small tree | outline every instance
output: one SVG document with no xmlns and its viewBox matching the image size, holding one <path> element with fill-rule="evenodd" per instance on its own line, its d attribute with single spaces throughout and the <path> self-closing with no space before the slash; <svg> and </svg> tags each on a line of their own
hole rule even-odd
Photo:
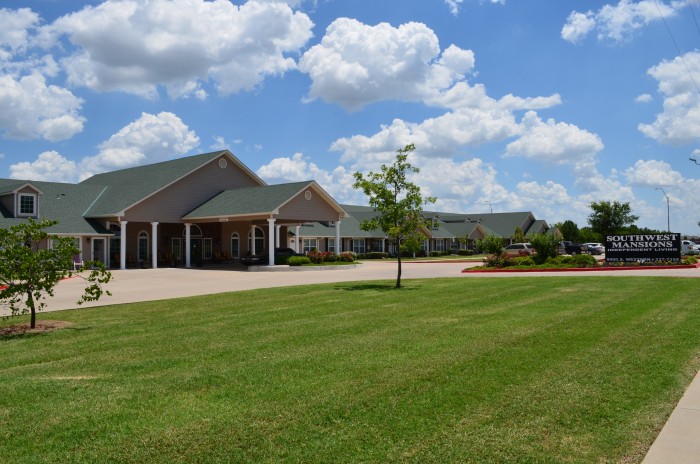
<svg viewBox="0 0 700 464">
<path fill-rule="evenodd" d="M 404 253 L 409 254 L 415 257 L 415 254 L 421 250 L 421 240 L 423 239 L 423 235 L 416 231 L 415 233 L 410 234 L 403 239 L 401 246 L 400 253 L 398 254 Z"/>
<path fill-rule="evenodd" d="M 563 240 L 575 242 L 579 242 L 581 238 L 580 237 L 580 231 L 576 223 L 570 220 L 563 221 L 565 222 L 555 224 L 555 227 L 559 229 L 563 237 Z"/>
<path fill-rule="evenodd" d="M 514 243 L 522 243 L 526 242 L 525 234 L 524 233 L 522 229 L 518 226 L 517 228 L 516 226 L 514 233 L 511 238 L 513 244 Z"/>
<path fill-rule="evenodd" d="M 420 172 L 418 168 L 412 166 L 407 160 L 408 155 L 415 150 L 415 146 L 411 144 L 397 151 L 396 159 L 392 165 L 381 165 L 381 173 L 369 172 L 366 176 L 359 172 L 354 173 L 355 182 L 354 188 L 362 190 L 369 198 L 369 203 L 374 209 L 377 214 L 373 219 L 364 219 L 360 226 L 364 230 L 381 229 L 385 234 L 394 240 L 398 254 L 398 263 L 396 288 L 401 288 L 401 254 L 402 242 L 406 237 L 410 236 L 426 225 L 422 210 L 423 204 L 436 202 L 435 198 L 422 196 L 419 187 L 407 180 L 407 174 Z"/>
<path fill-rule="evenodd" d="M 547 261 L 548 258 L 555 258 L 558 254 L 559 242 L 553 235 L 535 234 L 531 239 L 531 243 L 536 252 L 536 254 L 532 257 L 537 264 L 541 264 Z"/>
<path fill-rule="evenodd" d="M 621 203 L 616 201 L 612 203 L 605 201 L 600 202 L 591 202 L 590 206 L 593 211 L 588 218 L 588 222 L 594 232 L 598 233 L 604 241 L 606 235 L 621 233 L 626 226 L 631 225 L 638 219 L 638 216 L 632 214 L 629 203 Z"/>
<path fill-rule="evenodd" d="M 488 235 L 481 239 L 477 239 L 477 247 L 481 252 L 492 255 L 500 255 L 504 250 L 504 246 L 503 239 L 495 235 Z"/>
<path fill-rule="evenodd" d="M 0 229 L 0 294 L 0 301 L 10 308 L 12 315 L 31 313 L 30 328 L 36 328 L 36 312 L 46 307 L 43 298 L 54 295 L 54 288 L 59 281 L 73 275 L 73 256 L 79 252 L 75 247 L 73 239 L 68 237 L 50 237 L 45 230 L 59 222 L 44 220 L 38 222 L 31 219 L 27 222 Z M 83 265 L 92 269 L 89 275 L 85 279 L 88 284 L 78 303 L 98 300 L 103 293 L 111 294 L 102 290 L 102 285 L 108 283 L 111 278 L 111 273 L 107 271 L 103 263 L 95 262 L 87 262 Z M 51 247 L 39 247 L 51 238 Z"/>
</svg>

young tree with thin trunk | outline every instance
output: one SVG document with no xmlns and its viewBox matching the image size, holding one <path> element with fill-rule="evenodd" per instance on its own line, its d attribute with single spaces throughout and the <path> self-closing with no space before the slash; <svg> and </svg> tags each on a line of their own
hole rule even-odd
<svg viewBox="0 0 700 464">
<path fill-rule="evenodd" d="M 67 237 L 50 237 L 45 230 L 59 222 L 46 220 L 39 221 L 32 220 L 5 228 L 0 228 L 0 303 L 10 308 L 12 315 L 16 315 L 30 313 L 30 328 L 36 328 L 36 313 L 45 307 L 44 298 L 54 295 L 54 288 L 59 281 L 74 275 L 73 265 L 73 256 L 80 251 L 76 249 L 73 238 Z M 103 293 L 110 295 L 108 291 L 103 290 L 102 285 L 108 283 L 112 275 L 101 262 L 84 262 L 84 268 L 91 269 L 88 276 L 84 278 L 87 283 L 84 293 L 76 304 L 98 300 Z M 50 238 L 51 246 L 46 246 Z"/>
<path fill-rule="evenodd" d="M 398 150 L 395 161 L 390 165 L 381 165 L 381 172 L 370 172 L 365 175 L 359 172 L 354 173 L 355 182 L 354 188 L 362 190 L 369 198 L 369 203 L 374 209 L 377 214 L 374 218 L 364 220 L 359 226 L 364 230 L 380 229 L 395 242 L 398 261 L 396 288 L 401 288 L 401 257 L 402 241 L 408 237 L 414 236 L 419 229 L 426 226 L 426 221 L 423 215 L 423 204 L 433 203 L 437 200 L 432 197 L 424 197 L 418 186 L 407 180 L 407 175 L 420 172 L 418 168 L 411 165 L 407 160 L 409 154 L 415 150 L 415 146 L 411 144 Z"/>
</svg>

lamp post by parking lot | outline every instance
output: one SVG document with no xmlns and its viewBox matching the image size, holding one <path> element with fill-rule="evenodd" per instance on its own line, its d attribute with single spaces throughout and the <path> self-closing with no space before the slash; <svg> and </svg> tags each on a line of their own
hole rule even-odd
<svg viewBox="0 0 700 464">
<path fill-rule="evenodd" d="M 667 204 L 667 230 L 670 234 L 670 209 L 669 198 L 663 188 L 659 187 L 654 190 L 660 190 L 665 195 Z"/>
</svg>

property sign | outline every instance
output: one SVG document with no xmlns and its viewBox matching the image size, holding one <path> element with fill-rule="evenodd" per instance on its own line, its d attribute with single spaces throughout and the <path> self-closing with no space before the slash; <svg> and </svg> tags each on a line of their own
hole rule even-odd
<svg viewBox="0 0 700 464">
<path fill-rule="evenodd" d="M 653 262 L 664 261 L 677 262 L 681 262 L 681 234 L 667 234 L 619 235 L 607 235 L 605 238 L 605 250 L 606 262 L 612 263 L 627 262 L 644 262 L 648 261 Z"/>
</svg>

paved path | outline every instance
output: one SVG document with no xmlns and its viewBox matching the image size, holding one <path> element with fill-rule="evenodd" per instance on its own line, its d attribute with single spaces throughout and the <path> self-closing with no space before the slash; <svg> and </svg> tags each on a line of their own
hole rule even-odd
<svg viewBox="0 0 700 464">
<path fill-rule="evenodd" d="M 335 282 L 383 280 L 396 280 L 396 262 L 366 262 L 358 267 L 330 271 L 326 270 L 274 272 L 249 272 L 242 268 L 200 269 L 181 269 L 177 268 L 113 271 L 113 280 L 106 286 L 114 295 L 110 297 L 106 296 L 97 302 L 87 303 L 83 307 L 110 305 L 253 289 Z M 698 373 L 649 451 L 643 464 L 700 464 L 700 373 Z M 643 269 L 630 271 L 608 272 L 466 273 L 461 272 L 465 267 L 479 265 L 480 263 L 409 263 L 404 263 L 402 279 L 449 277 L 474 278 L 596 276 L 612 277 L 637 276 L 700 277 L 700 268 L 686 269 L 657 270 Z M 77 300 L 85 287 L 83 279 L 76 277 L 60 282 L 56 288 L 55 297 L 48 300 L 46 312 L 75 308 Z M 7 314 L 6 310 L 0 308 L 0 316 Z"/>
</svg>

